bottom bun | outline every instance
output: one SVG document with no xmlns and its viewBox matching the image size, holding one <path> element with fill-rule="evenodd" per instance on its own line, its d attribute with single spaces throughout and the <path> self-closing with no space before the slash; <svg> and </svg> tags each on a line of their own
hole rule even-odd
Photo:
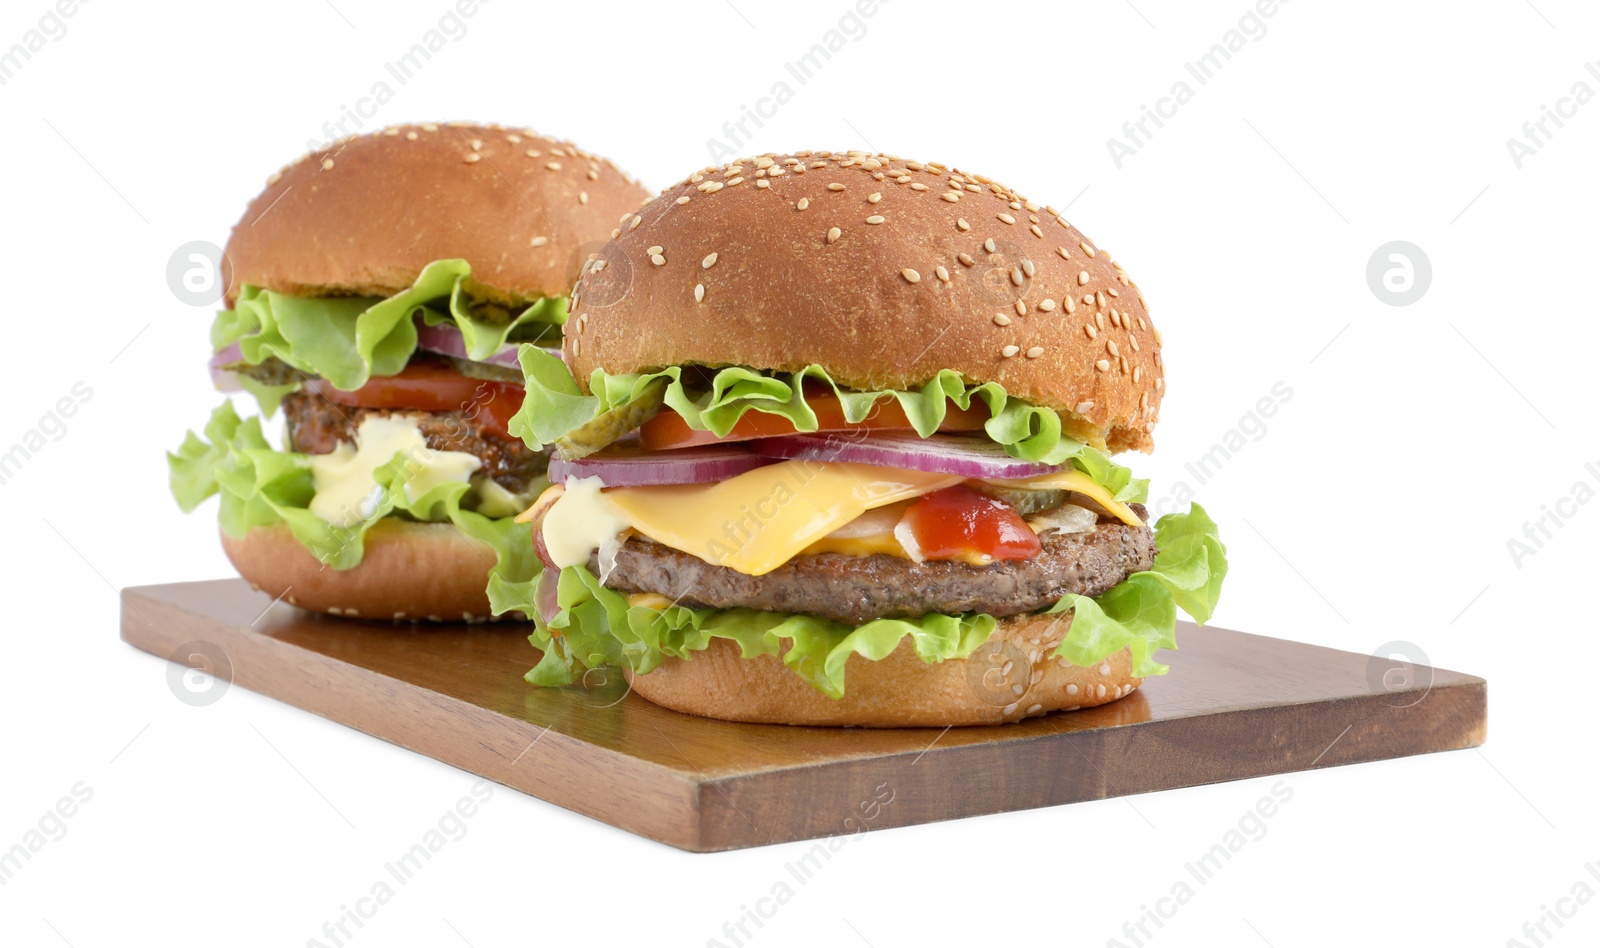
<svg viewBox="0 0 1600 948">
<path fill-rule="evenodd" d="M 242 577 L 258 590 L 302 608 L 342 616 L 415 621 L 486 621 L 492 617 L 486 591 L 489 573 L 497 558 L 492 548 L 462 535 L 452 524 L 381 519 L 366 533 L 363 559 L 357 567 L 340 571 L 326 566 L 296 540 L 286 524 L 253 528 L 241 539 L 222 534 L 223 549 Z"/>
<path fill-rule="evenodd" d="M 885 659 L 873 661 L 852 653 L 846 664 L 844 697 L 837 700 L 824 696 L 772 654 L 744 659 L 736 642 L 713 638 L 707 648 L 689 660 L 670 658 L 649 674 L 629 675 L 633 691 L 652 702 L 681 712 L 738 722 L 877 727 L 988 725 L 1013 722 L 1055 710 L 1074 710 L 1108 703 L 1131 693 L 1143 680 L 1131 674 L 1131 656 L 1126 648 L 1092 667 L 1074 666 L 1051 656 L 1070 624 L 1070 615 L 1029 615 L 1001 619 L 991 638 L 966 658 L 927 664 L 917 657 L 909 636 Z"/>
</svg>

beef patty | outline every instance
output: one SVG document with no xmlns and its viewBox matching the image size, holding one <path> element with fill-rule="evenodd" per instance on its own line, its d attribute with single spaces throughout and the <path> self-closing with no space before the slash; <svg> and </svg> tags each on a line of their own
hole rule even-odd
<svg viewBox="0 0 1600 948">
<path fill-rule="evenodd" d="M 354 432 L 367 417 L 397 415 L 416 418 L 421 433 L 429 449 L 473 454 L 483 463 L 479 471 L 514 493 L 525 491 L 530 480 L 544 473 L 548 462 L 547 453 L 531 451 L 520 439 L 506 438 L 486 429 L 480 419 L 456 413 L 431 413 L 402 409 L 373 409 L 342 406 L 303 391 L 296 391 L 285 397 L 283 403 L 287 431 L 293 450 L 309 454 L 331 453 L 340 442 L 354 442 Z"/>
<path fill-rule="evenodd" d="M 1042 552 L 1035 557 L 980 566 L 957 561 L 915 561 L 887 555 L 856 556 L 836 553 L 800 555 L 763 576 L 750 576 L 637 536 L 626 540 L 604 585 L 617 591 L 656 593 L 693 608 L 751 608 L 764 611 L 815 614 L 856 626 L 879 617 L 916 617 L 932 612 L 952 614 L 975 612 L 1000 617 L 1046 609 L 1068 593 L 1091 596 L 1106 592 L 1133 572 L 1150 569 L 1155 551 L 1154 534 L 1148 526 L 1134 527 L 1103 517 L 1092 531 L 1076 534 L 1049 532 L 1040 536 Z M 598 553 L 590 558 L 589 569 L 599 575 Z M 1142 505 L 1131 505 L 1142 520 L 1148 517 Z"/>
</svg>

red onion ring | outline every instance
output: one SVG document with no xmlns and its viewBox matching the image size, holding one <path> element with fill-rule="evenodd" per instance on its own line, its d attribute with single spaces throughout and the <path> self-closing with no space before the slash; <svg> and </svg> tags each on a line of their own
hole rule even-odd
<svg viewBox="0 0 1600 948">
<path fill-rule="evenodd" d="M 1024 478 L 1058 471 L 1057 466 L 1014 458 L 1008 455 L 1003 446 L 985 439 L 966 436 L 936 434 L 924 439 L 913 433 L 867 432 L 854 431 L 793 435 L 764 439 L 753 443 L 754 452 L 774 458 L 801 459 L 831 462 L 848 462 L 977 478 Z"/>
<path fill-rule="evenodd" d="M 520 344 L 508 343 L 486 359 L 474 359 L 468 354 L 463 336 L 455 327 L 443 324 L 426 327 L 419 318 L 417 325 L 417 348 L 461 359 L 516 369 L 521 367 L 517 357 Z"/>
<path fill-rule="evenodd" d="M 584 478 L 597 475 L 606 487 L 634 487 L 719 482 L 771 463 L 775 460 L 755 454 L 742 445 L 709 445 L 666 451 L 650 451 L 640 448 L 610 448 L 570 462 L 553 454 L 547 474 L 552 483 L 564 483 L 568 477 Z"/>
</svg>

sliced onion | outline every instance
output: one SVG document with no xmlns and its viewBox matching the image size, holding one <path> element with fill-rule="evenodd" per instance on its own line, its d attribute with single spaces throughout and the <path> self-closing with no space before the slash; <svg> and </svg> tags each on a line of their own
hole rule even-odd
<svg viewBox="0 0 1600 948">
<path fill-rule="evenodd" d="M 565 483 L 568 477 L 599 477 L 606 487 L 632 487 L 719 482 L 775 461 L 752 452 L 740 445 L 709 445 L 665 451 L 651 451 L 640 448 L 611 447 L 576 460 L 564 460 L 558 454 L 551 457 L 548 474 L 552 483 Z"/>
<path fill-rule="evenodd" d="M 560 609 L 557 595 L 559 570 L 547 567 L 536 582 L 534 601 L 534 605 L 540 617 L 547 623 L 559 613 Z"/>
<path fill-rule="evenodd" d="M 1096 511 L 1074 504 L 1063 504 L 1057 507 L 1026 519 L 1028 524 L 1036 534 L 1042 535 L 1048 532 L 1055 531 L 1064 534 L 1074 534 L 1091 532 L 1095 529 L 1100 516 Z"/>
<path fill-rule="evenodd" d="M 419 318 L 417 325 L 418 341 L 416 346 L 420 349 L 470 361 L 476 361 L 515 369 L 521 367 L 517 357 L 520 344 L 508 343 L 486 359 L 474 359 L 468 354 L 463 336 L 458 329 L 444 324 L 425 326 Z M 545 350 L 559 357 L 559 350 Z"/>
<path fill-rule="evenodd" d="M 857 463 L 978 478 L 1022 478 L 1054 472 L 1059 467 L 1010 457 L 1001 445 L 983 438 L 937 434 L 924 439 L 913 433 L 865 432 L 855 431 L 794 435 L 764 439 L 753 443 L 755 452 L 771 457 Z"/>
<path fill-rule="evenodd" d="M 243 360 L 242 351 L 237 341 L 216 353 L 209 361 L 210 374 L 215 388 L 219 391 L 228 392 L 243 391 L 237 373 L 225 369 L 227 365 L 235 364 Z"/>
</svg>

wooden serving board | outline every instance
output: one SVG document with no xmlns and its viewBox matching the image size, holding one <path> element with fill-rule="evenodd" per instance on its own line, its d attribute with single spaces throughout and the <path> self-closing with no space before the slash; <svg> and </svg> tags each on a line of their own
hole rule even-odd
<svg viewBox="0 0 1600 948">
<path fill-rule="evenodd" d="M 715 851 L 1073 802 L 1475 746 L 1486 738 L 1486 683 L 1482 678 L 1272 638 L 1184 624 L 1168 677 L 1150 679 L 1130 697 L 1096 709 L 1056 714 L 1000 727 L 880 730 L 741 725 L 678 714 L 628 694 L 620 676 L 558 690 L 530 686 L 521 678 L 539 657 L 517 624 L 421 626 L 347 620 L 304 612 L 255 592 L 238 579 L 125 589 L 121 637 L 139 649 L 186 663 L 200 641 L 227 656 L 219 677 L 615 826 L 690 851 Z"/>
</svg>

